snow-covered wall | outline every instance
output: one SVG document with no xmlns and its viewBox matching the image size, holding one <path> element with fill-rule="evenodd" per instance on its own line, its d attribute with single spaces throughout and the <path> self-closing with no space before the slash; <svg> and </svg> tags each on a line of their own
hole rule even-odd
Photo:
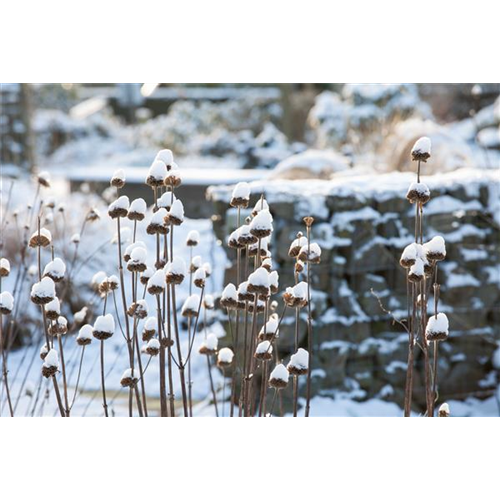
<svg viewBox="0 0 500 500">
<path fill-rule="evenodd" d="M 372 288 L 387 309 L 400 318 L 406 317 L 407 306 L 405 273 L 398 263 L 403 248 L 414 239 L 414 209 L 404 197 L 415 174 L 393 173 L 383 175 L 339 176 L 330 181 L 311 180 L 254 182 L 251 189 L 256 201 L 263 192 L 270 205 L 275 221 L 272 250 L 275 264 L 279 268 L 281 290 L 293 281 L 293 264 L 287 254 L 290 242 L 303 227 L 302 218 L 307 215 L 314 215 L 313 237 L 323 248 L 322 263 L 314 268 L 314 338 L 317 355 L 313 381 L 315 392 L 326 395 L 348 392 L 359 398 L 376 396 L 401 402 L 403 398 L 408 335 L 382 311 Z M 440 345 L 440 398 L 462 399 L 473 393 L 479 397 L 488 395 L 496 382 L 491 358 L 500 341 L 500 262 L 499 258 L 500 224 L 500 195 L 498 171 L 464 169 L 454 172 L 422 178 L 431 189 L 432 199 L 424 208 L 425 240 L 439 234 L 446 238 L 448 257 L 439 267 L 439 277 L 441 284 L 441 309 L 450 318 L 450 339 Z M 229 209 L 230 187 L 211 187 L 208 192 L 218 218 L 215 224 L 218 237 L 224 241 L 236 222 L 234 209 Z M 280 352 L 291 348 L 293 324 L 290 316 L 280 334 Z M 417 358 L 416 402 L 423 401 L 420 364 Z M 306 322 L 302 318 L 301 333 L 305 342 Z M 234 271 L 231 267 L 227 272 L 226 280 L 231 281 Z M 229 249 L 228 256 L 234 263 L 235 251 Z"/>
</svg>

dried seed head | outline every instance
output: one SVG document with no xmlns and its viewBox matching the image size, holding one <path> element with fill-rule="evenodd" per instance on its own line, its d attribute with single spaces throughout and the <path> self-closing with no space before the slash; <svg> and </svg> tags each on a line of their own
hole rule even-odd
<svg viewBox="0 0 500 500">
<path fill-rule="evenodd" d="M 303 219 L 306 226 L 307 227 L 311 227 L 314 222 L 314 218 L 310 216 L 306 216 L 308 217 L 304 217 L 304 219 Z"/>
<path fill-rule="evenodd" d="M 188 233 L 187 237 L 186 244 L 189 247 L 194 247 L 198 245 L 199 244 L 200 236 L 198 231 L 194 230 L 193 230 Z"/>
<path fill-rule="evenodd" d="M 427 137 L 420 137 L 416 142 L 413 147 L 411 151 L 412 159 L 414 161 L 419 161 L 426 162 L 430 158 L 431 154 L 431 140 Z"/>
<path fill-rule="evenodd" d="M 216 354 L 218 345 L 218 339 L 216 335 L 214 334 L 209 334 L 205 340 L 202 343 L 199 349 L 199 353 L 201 354 L 208 355 L 212 355 Z"/>
<path fill-rule="evenodd" d="M 239 182 L 235 187 L 233 191 L 231 199 L 230 204 L 233 207 L 247 208 L 249 203 L 250 197 L 250 187 L 248 183 L 244 182 Z"/>
<path fill-rule="evenodd" d="M 447 339 L 449 334 L 449 322 L 446 314 L 442 313 L 438 313 L 437 315 L 433 315 L 429 317 L 426 328 L 426 338 L 428 342 L 435 341 L 443 341 Z"/>
<path fill-rule="evenodd" d="M 92 340 L 93 330 L 91 325 L 86 324 L 81 327 L 77 336 L 76 341 L 79 346 L 85 346 L 91 344 Z"/>
<path fill-rule="evenodd" d="M 115 171 L 110 181 L 110 185 L 119 189 L 123 188 L 125 184 L 125 175 L 124 171 L 121 169 L 116 171 Z"/>
<path fill-rule="evenodd" d="M 5 258 L 1 258 L 0 261 L 0 277 L 5 277 L 9 276 L 11 267 L 10 266 L 10 262 Z"/>
<path fill-rule="evenodd" d="M 145 300 L 139 300 L 139 301 L 132 303 L 129 308 L 127 312 L 127 313 L 130 317 L 134 317 L 139 319 L 143 319 L 147 317 L 148 313 L 148 309 L 147 304 Z"/>
<path fill-rule="evenodd" d="M 271 373 L 269 380 L 269 386 L 276 389 L 281 389 L 285 388 L 288 384 L 289 378 L 289 372 L 283 364 L 278 364 Z"/>
<path fill-rule="evenodd" d="M 93 222 L 100 219 L 100 213 L 97 208 L 93 208 L 91 209 L 90 209 L 86 217 L 86 220 L 90 222 Z"/>
<path fill-rule="evenodd" d="M 5 291 L 0 293 L 0 313 L 6 315 L 7 315 L 11 313 L 14 307 L 14 299 L 11 293 L 7 291 Z"/>
<path fill-rule="evenodd" d="M 122 387 L 133 387 L 137 384 L 138 380 L 138 378 L 135 372 L 135 370 L 133 374 L 131 369 L 126 369 L 121 378 L 120 383 Z"/>
<path fill-rule="evenodd" d="M 37 174 L 37 180 L 39 184 L 39 185 L 49 188 L 50 186 L 50 175 L 47 171 L 43 171 Z"/>
<path fill-rule="evenodd" d="M 220 302 L 221 307 L 229 309 L 235 309 L 238 304 L 238 294 L 235 285 L 230 283 L 223 289 L 222 296 Z"/>
<path fill-rule="evenodd" d="M 37 283 L 33 284 L 31 291 L 31 301 L 38 305 L 43 305 L 47 304 L 52 301 L 55 297 L 55 286 L 54 282 L 51 278 L 47 277 L 43 277 L 41 281 Z"/>
<path fill-rule="evenodd" d="M 178 285 L 182 283 L 187 273 L 186 269 L 186 265 L 183 259 L 176 256 L 172 261 L 167 264 L 166 269 L 166 282 L 169 284 Z"/>
<path fill-rule="evenodd" d="M 153 338 L 149 340 L 145 350 L 145 352 L 151 356 L 156 356 L 159 354 L 160 350 L 160 343 L 157 339 Z"/>
<path fill-rule="evenodd" d="M 226 368 L 230 366 L 231 366 L 232 362 L 233 362 L 234 354 L 232 350 L 231 349 L 226 347 L 221 349 L 220 350 L 218 354 L 217 361 L 217 365 L 222 368 Z"/>
<path fill-rule="evenodd" d="M 406 197 L 409 202 L 413 204 L 414 203 L 418 203 L 422 205 L 426 203 L 430 200 L 431 196 L 429 188 L 423 183 L 415 182 L 410 185 Z"/>
<path fill-rule="evenodd" d="M 291 375 L 298 376 L 307 374 L 309 365 L 309 353 L 305 349 L 299 348 L 297 352 L 291 356 L 291 358 L 287 366 L 288 371 Z"/>
<path fill-rule="evenodd" d="M 133 200 L 129 208 L 127 216 L 129 220 L 138 221 L 142 221 L 145 217 L 146 212 L 147 208 L 146 202 L 142 198 L 138 198 Z"/>
<path fill-rule="evenodd" d="M 49 230 L 45 228 L 41 228 L 40 231 L 35 231 L 32 235 L 29 241 L 29 246 L 32 248 L 39 247 L 37 246 L 45 247 L 49 246 L 52 241 L 51 234 Z"/>
<path fill-rule="evenodd" d="M 439 408 L 438 413 L 438 417 L 450 417 L 450 411 L 449 406 L 447 403 L 443 403 Z"/>
</svg>

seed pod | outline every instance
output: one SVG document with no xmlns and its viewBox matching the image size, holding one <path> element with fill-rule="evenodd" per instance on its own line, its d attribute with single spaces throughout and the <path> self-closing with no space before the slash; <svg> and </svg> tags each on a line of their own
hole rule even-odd
<svg viewBox="0 0 500 500">
<path fill-rule="evenodd" d="M 60 304 L 59 300 L 56 296 L 53 300 L 44 306 L 46 317 L 50 320 L 55 320 L 59 317 L 60 313 Z"/>
<path fill-rule="evenodd" d="M 49 230 L 42 227 L 39 232 L 35 231 L 32 235 L 29 241 L 29 246 L 32 248 L 39 247 L 37 246 L 45 247 L 49 246 L 52 240 L 51 234 Z"/>
<path fill-rule="evenodd" d="M 92 326 L 88 324 L 81 326 L 76 341 L 79 346 L 85 346 L 91 344 L 93 331 Z"/>
<path fill-rule="evenodd" d="M 159 354 L 160 350 L 160 343 L 157 339 L 153 338 L 154 339 L 149 340 L 145 350 L 147 354 L 151 356 L 155 356 Z"/>
</svg>

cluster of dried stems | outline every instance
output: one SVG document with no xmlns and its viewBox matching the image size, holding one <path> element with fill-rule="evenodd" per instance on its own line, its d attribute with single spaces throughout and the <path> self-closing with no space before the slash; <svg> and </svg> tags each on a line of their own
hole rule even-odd
<svg viewBox="0 0 500 500">
<path fill-rule="evenodd" d="M 278 400 L 280 416 L 284 414 L 282 392 L 288 385 L 288 373 L 293 377 L 293 414 L 297 417 L 299 401 L 299 377 L 306 376 L 306 392 L 305 417 L 310 413 L 311 385 L 310 359 L 312 352 L 311 288 L 311 264 L 319 262 L 319 247 L 311 251 L 311 235 L 312 217 L 304 218 L 307 235 L 295 254 L 295 284 L 303 277 L 306 292 L 295 296 L 292 289 L 287 289 L 281 314 L 277 317 L 277 303 L 270 298 L 278 292 L 278 274 L 272 270 L 271 253 L 268 249 L 273 224 L 252 225 L 265 211 L 273 222 L 263 196 L 246 220 L 249 229 L 237 245 L 236 298 L 228 301 L 222 293 L 221 307 L 226 310 L 229 333 L 228 346 L 218 350 L 213 334 L 207 336 L 207 310 L 214 308 L 213 299 L 205 294 L 206 282 L 210 275 L 210 266 L 192 255 L 199 237 L 196 231 L 191 232 L 186 244 L 189 262 L 174 254 L 176 230 L 184 221 L 183 206 L 174 194 L 182 181 L 170 150 L 163 150 L 158 154 L 146 180 L 152 191 L 152 214 L 145 231 L 154 241 L 154 269 L 145 263 L 146 245 L 137 239 L 137 225 L 146 218 L 146 202 L 141 199 L 130 202 L 119 191 L 126 185 L 123 171 L 116 172 L 110 183 L 116 194 L 107 214 L 116 224 L 116 276 L 100 272 L 93 278 L 94 295 L 82 310 L 73 314 L 71 325 L 61 313 L 72 290 L 72 280 L 89 258 L 106 248 L 107 241 L 85 260 L 79 262 L 78 249 L 87 225 L 101 217 L 95 208 L 85 214 L 80 232 L 71 238 L 74 248 L 66 264 L 57 255 L 68 251 L 63 242 L 58 249 L 56 240 L 42 222 L 49 221 L 56 227 L 55 215 L 62 217 L 63 227 L 57 231 L 60 240 L 66 240 L 66 219 L 63 207 L 56 209 L 55 204 L 40 197 L 41 189 L 51 186 L 46 174 L 38 175 L 35 198 L 31 204 L 22 230 L 14 213 L 20 244 L 20 259 L 12 293 L 12 307 L 3 298 L 0 314 L 0 338 L 3 386 L 10 415 L 14 416 L 36 356 L 29 360 L 17 395 L 11 395 L 8 365 L 8 356 L 19 332 L 19 314 L 23 307 L 24 284 L 29 273 L 37 275 L 29 297 L 40 310 L 41 328 L 39 337 L 33 336 L 32 341 L 40 344 L 41 375 L 25 415 L 41 414 L 52 393 L 60 416 L 69 418 L 80 392 L 86 347 L 92 342 L 99 341 L 99 369 L 103 414 L 107 417 L 111 415 L 107 381 L 118 359 L 111 363 L 105 357 L 105 343 L 118 330 L 125 341 L 117 356 L 126 355 L 128 368 L 121 378 L 121 385 L 128 390 L 128 415 L 150 416 L 145 374 L 153 358 L 158 360 L 158 385 L 161 417 L 193 416 L 193 402 L 191 362 L 201 315 L 205 339 L 199 350 L 200 355 L 206 356 L 212 403 L 216 416 L 225 415 L 225 407 L 229 404 L 228 416 L 261 416 L 273 413 Z M 279 328 L 288 308 L 296 311 L 295 351 L 302 351 L 300 362 L 289 361 L 284 377 L 278 346 Z M 298 346 L 299 310 L 307 308 L 307 352 Z M 238 229 L 250 199 L 249 188 L 246 184 L 244 197 L 231 200 L 237 211 Z M 77 332 L 78 359 L 65 360 L 65 346 L 70 334 Z M 189 297 L 183 305 L 178 303 L 176 290 L 185 279 L 189 281 Z M 123 219 L 128 219 L 132 225 L 132 244 L 124 250 Z M 213 357 L 223 376 L 222 395 L 213 378 Z M 10 263 L 3 258 L 0 280 L 10 274 Z M 155 302 L 155 321 L 148 315 L 147 296 Z M 29 252 L 36 252 L 36 271 L 30 265 Z M 187 347 L 181 340 L 186 333 L 182 323 L 187 321 Z M 251 278 L 260 274 L 266 274 L 262 283 Z M 174 378 L 179 381 L 180 393 L 176 394 Z M 270 320 L 274 320 L 272 332 L 266 330 Z M 230 388 L 228 402 L 226 395 L 226 378 Z M 87 322 L 92 314 L 96 316 L 92 325 Z M 271 372 L 273 363 L 281 368 Z M 2 222 L 3 230 L 7 224 L 6 217 Z M 96 362 L 89 369 L 96 370 Z"/>
</svg>

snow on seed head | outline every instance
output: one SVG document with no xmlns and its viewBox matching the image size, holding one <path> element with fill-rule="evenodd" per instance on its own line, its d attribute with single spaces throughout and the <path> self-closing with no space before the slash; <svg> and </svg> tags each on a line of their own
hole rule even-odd
<svg viewBox="0 0 500 500">
<path fill-rule="evenodd" d="M 115 171 L 110 181 L 110 185 L 119 189 L 123 188 L 125 184 L 125 175 L 124 170 L 120 169 Z"/>
<path fill-rule="evenodd" d="M 235 187 L 232 193 L 231 202 L 230 200 L 230 205 L 234 207 L 246 208 L 248 205 L 250 197 L 250 185 L 245 182 L 239 182 Z"/>
</svg>

